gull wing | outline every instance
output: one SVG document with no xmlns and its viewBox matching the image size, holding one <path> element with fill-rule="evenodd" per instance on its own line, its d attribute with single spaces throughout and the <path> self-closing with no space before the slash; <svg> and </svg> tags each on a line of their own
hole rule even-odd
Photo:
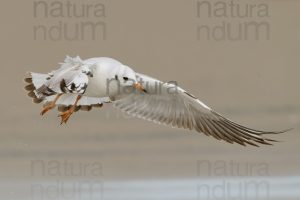
<svg viewBox="0 0 300 200">
<path fill-rule="evenodd" d="M 246 144 L 256 146 L 259 144 L 263 144 L 270 145 L 274 140 L 263 137 L 266 134 L 276 134 L 286 131 L 274 132 L 261 131 L 245 127 L 230 120 L 217 113 L 202 102 L 197 98 L 173 83 L 165 83 L 158 80 L 142 74 L 137 74 L 137 78 L 140 79 L 143 86 L 147 91 L 147 93 L 137 92 L 133 93 L 124 98 L 121 99 L 114 102 L 114 106 L 131 115 L 140 118 L 158 123 L 186 129 L 195 130 L 208 136 L 212 136 L 219 140 L 223 140 L 230 143 L 237 143 L 245 146 Z"/>
</svg>

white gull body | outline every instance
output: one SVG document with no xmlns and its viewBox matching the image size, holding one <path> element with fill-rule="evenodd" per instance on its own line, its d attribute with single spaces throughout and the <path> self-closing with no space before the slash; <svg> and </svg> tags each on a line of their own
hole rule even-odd
<svg viewBox="0 0 300 200">
<path fill-rule="evenodd" d="M 247 144 L 256 146 L 259 144 L 269 144 L 275 140 L 265 138 L 264 135 L 281 133 L 286 131 L 275 132 L 261 131 L 245 127 L 229 120 L 211 109 L 197 98 L 175 84 L 163 82 L 143 74 L 138 73 L 129 67 L 114 59 L 104 57 L 82 60 L 78 57 L 75 58 L 67 57 L 58 69 L 47 74 L 29 73 L 25 80 L 29 84 L 24 88 L 29 91 L 28 95 L 33 98 L 34 103 L 52 104 L 58 106 L 59 111 L 65 111 L 73 107 L 75 111 L 82 110 L 89 110 L 93 107 L 100 107 L 106 103 L 113 103 L 118 108 L 130 115 L 158 123 L 196 131 L 215 138 L 219 140 L 224 140 L 230 143 L 237 143 L 243 145 Z"/>
</svg>

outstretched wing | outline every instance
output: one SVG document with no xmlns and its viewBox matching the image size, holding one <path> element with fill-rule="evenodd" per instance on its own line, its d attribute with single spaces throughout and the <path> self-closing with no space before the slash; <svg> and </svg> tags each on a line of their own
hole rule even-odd
<svg viewBox="0 0 300 200">
<path fill-rule="evenodd" d="M 115 102 L 114 105 L 123 111 L 131 115 L 158 123 L 169 125 L 176 127 L 188 129 L 203 133 L 208 136 L 212 136 L 219 140 L 224 140 L 230 143 L 237 143 L 243 145 L 249 144 L 254 146 L 258 146 L 257 143 L 264 144 L 271 144 L 268 142 L 276 140 L 267 139 L 262 135 L 267 134 L 275 134 L 281 132 L 268 132 L 251 129 L 233 122 L 217 113 L 203 103 L 198 99 L 173 83 L 165 83 L 145 75 L 141 74 L 137 74 L 137 77 L 142 80 L 141 83 L 147 91 L 147 93 L 142 93 L 136 92 L 126 97 Z"/>
</svg>

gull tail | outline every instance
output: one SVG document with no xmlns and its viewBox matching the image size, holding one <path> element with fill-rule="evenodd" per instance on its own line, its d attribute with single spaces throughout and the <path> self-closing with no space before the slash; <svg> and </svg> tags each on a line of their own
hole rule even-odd
<svg viewBox="0 0 300 200">
<path fill-rule="evenodd" d="M 26 84 L 26 86 L 24 87 L 27 92 L 28 90 L 28 96 L 32 98 L 34 103 L 41 103 L 44 99 L 44 97 L 40 95 L 38 95 L 38 91 L 37 90 L 43 86 L 47 81 L 47 78 L 50 76 L 47 74 L 43 74 L 31 72 L 28 72 L 25 77 L 24 80 Z"/>
<path fill-rule="evenodd" d="M 37 104 L 41 103 L 45 105 L 49 104 L 50 103 L 54 100 L 56 92 L 52 91 L 47 87 L 45 85 L 49 78 L 49 74 L 42 74 L 38 73 L 28 72 L 25 78 L 24 77 L 24 81 L 26 84 L 25 89 L 28 93 L 28 96 L 32 98 L 34 103 L 38 103 Z M 109 103 L 111 102 L 109 98 L 110 97 L 102 97 L 100 98 L 96 97 L 92 97 L 82 96 L 77 105 L 75 111 L 81 110 L 85 111 L 89 111 L 94 107 L 102 107 L 103 103 Z M 62 112 L 68 110 L 74 103 L 78 94 L 72 94 L 68 93 L 70 94 L 64 94 L 57 100 L 56 105 L 58 105 L 58 110 Z"/>
</svg>

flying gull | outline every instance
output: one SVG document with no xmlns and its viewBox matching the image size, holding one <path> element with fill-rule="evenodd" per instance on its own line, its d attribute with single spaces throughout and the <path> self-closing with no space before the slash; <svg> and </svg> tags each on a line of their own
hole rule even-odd
<svg viewBox="0 0 300 200">
<path fill-rule="evenodd" d="M 58 69 L 46 74 L 29 72 L 25 79 L 26 84 L 25 89 L 30 92 L 27 95 L 33 98 L 33 102 L 43 104 L 42 116 L 49 111 L 57 106 L 60 112 L 61 124 L 66 123 L 72 114 L 80 110 L 88 111 L 95 107 L 102 107 L 104 104 L 111 103 L 118 108 L 132 116 L 175 127 L 193 130 L 226 142 L 257 146 L 262 143 L 268 145 L 276 141 L 265 137 L 266 134 L 276 134 L 288 131 L 262 131 L 249 128 L 236 123 L 224 117 L 216 112 L 206 105 L 193 95 L 181 88 L 174 82 L 163 82 L 149 76 L 136 72 L 129 67 L 114 59 L 105 57 L 93 58 L 83 60 L 79 57 L 72 58 L 67 56 L 65 60 Z"/>
</svg>

